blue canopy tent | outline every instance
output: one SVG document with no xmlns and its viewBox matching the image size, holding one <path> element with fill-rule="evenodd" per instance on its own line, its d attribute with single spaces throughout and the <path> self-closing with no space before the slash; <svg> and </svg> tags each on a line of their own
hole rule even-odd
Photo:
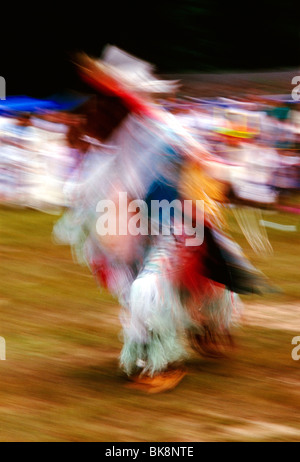
<svg viewBox="0 0 300 462">
<path fill-rule="evenodd" d="M 29 97 L 25 96 L 9 96 L 5 100 L 1 101 L 0 106 L 0 113 L 4 114 L 9 113 L 27 112 L 31 113 L 35 113 L 47 110 L 58 110 L 57 104 L 55 102 L 48 100 L 42 100 Z"/>
<path fill-rule="evenodd" d="M 75 109 L 88 100 L 91 96 L 81 95 L 61 94 L 63 95 L 55 95 L 47 99 L 38 99 L 26 96 L 10 96 L 0 102 L 0 114 L 31 113 L 42 113 L 46 111 L 70 111 Z"/>
</svg>

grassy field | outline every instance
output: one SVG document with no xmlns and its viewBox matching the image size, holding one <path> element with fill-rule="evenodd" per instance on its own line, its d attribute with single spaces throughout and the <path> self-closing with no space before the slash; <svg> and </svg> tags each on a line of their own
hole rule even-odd
<svg viewBox="0 0 300 462">
<path fill-rule="evenodd" d="M 218 360 L 207 359 L 191 353 L 187 362 L 188 374 L 174 391 L 158 395 L 148 395 L 126 388 L 127 380 L 118 367 L 118 359 L 121 347 L 118 303 L 108 294 L 99 290 L 88 270 L 73 263 L 70 247 L 58 246 L 52 241 L 52 227 L 58 217 L 31 210 L 2 208 L 0 210 L 0 280 L 0 335 L 6 339 L 6 361 L 0 361 L 0 441 L 91 441 L 114 442 L 273 441 L 300 441 L 300 362 L 292 359 L 292 338 L 300 334 L 300 288 L 299 284 L 300 250 L 299 232 L 267 231 L 274 251 L 269 257 L 255 255 L 242 235 L 232 215 L 228 211 L 228 219 L 234 236 L 254 264 L 264 272 L 282 292 L 276 295 L 243 297 L 245 305 L 241 325 L 235 328 L 237 348 L 228 359 Z M 299 227 L 299 215 L 275 214 L 263 216 L 267 220 Z"/>
</svg>

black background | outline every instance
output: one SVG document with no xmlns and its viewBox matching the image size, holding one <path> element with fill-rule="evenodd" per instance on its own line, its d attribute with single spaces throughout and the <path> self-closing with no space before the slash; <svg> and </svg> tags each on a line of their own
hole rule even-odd
<svg viewBox="0 0 300 462">
<path fill-rule="evenodd" d="M 6 80 L 7 94 L 24 94 L 43 97 L 68 89 L 83 89 L 71 59 L 76 51 L 83 51 L 98 57 L 106 43 L 114 44 L 156 65 L 157 71 L 165 73 L 191 71 L 259 70 L 297 67 L 300 59 L 299 7 L 296 1 L 286 0 L 281 2 L 264 0 L 234 4 L 215 0 L 145 1 L 137 6 L 127 2 L 67 3 L 41 3 L 37 6 L 25 3 L 1 5 L 1 26 L 0 30 L 1 48 L 0 73 Z"/>
</svg>

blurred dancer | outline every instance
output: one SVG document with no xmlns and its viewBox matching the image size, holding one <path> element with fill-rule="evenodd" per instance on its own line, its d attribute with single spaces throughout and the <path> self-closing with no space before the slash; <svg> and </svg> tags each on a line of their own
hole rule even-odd
<svg viewBox="0 0 300 462">
<path fill-rule="evenodd" d="M 71 209 L 56 226 L 55 233 L 59 239 L 72 245 L 80 262 L 87 264 L 99 282 L 117 297 L 121 306 L 124 343 L 120 358 L 121 366 L 132 381 L 132 387 L 152 393 L 168 390 L 177 385 L 186 373 L 181 363 L 187 354 L 186 338 L 200 354 L 221 355 L 232 343 L 230 330 L 237 307 L 236 293 L 259 292 L 265 285 L 264 279 L 246 260 L 238 247 L 222 231 L 224 224 L 220 204 L 222 200 L 222 186 L 208 174 L 214 160 L 210 155 L 178 122 L 175 117 L 165 111 L 155 101 L 154 96 L 175 92 L 177 83 L 161 81 L 155 78 L 150 65 L 116 48 L 107 46 L 101 60 L 94 60 L 86 56 L 81 56 L 79 68 L 84 79 L 100 91 L 100 103 L 94 105 L 93 131 L 102 142 L 88 158 L 84 174 L 75 192 Z M 167 217 L 163 212 L 157 216 L 151 209 L 153 201 L 164 201 L 168 204 L 176 204 L 173 213 Z M 114 224 L 115 233 L 103 233 L 103 220 L 98 214 L 106 200 L 110 200 L 106 219 Z M 183 218 L 181 205 L 186 198 L 195 202 L 185 217 L 189 223 L 182 233 L 177 232 Z M 191 245 L 186 242 L 197 232 L 198 220 L 205 239 Z M 129 230 L 134 220 L 140 222 L 139 229 Z M 197 200 L 205 206 L 199 208 Z"/>
</svg>

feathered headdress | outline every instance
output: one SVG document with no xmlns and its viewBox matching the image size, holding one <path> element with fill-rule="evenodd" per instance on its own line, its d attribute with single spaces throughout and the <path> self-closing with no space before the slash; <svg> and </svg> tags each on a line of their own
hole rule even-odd
<svg viewBox="0 0 300 462">
<path fill-rule="evenodd" d="M 102 92 L 119 97 L 122 99 L 129 109 L 134 111 L 145 110 L 149 101 L 150 95 L 167 94 L 174 93 L 178 87 L 178 81 L 172 81 L 160 80 L 153 75 L 153 66 L 147 62 L 133 56 L 114 46 L 107 45 L 104 50 L 100 59 L 95 59 L 83 54 L 78 55 L 78 65 L 80 73 L 85 81 Z"/>
</svg>

